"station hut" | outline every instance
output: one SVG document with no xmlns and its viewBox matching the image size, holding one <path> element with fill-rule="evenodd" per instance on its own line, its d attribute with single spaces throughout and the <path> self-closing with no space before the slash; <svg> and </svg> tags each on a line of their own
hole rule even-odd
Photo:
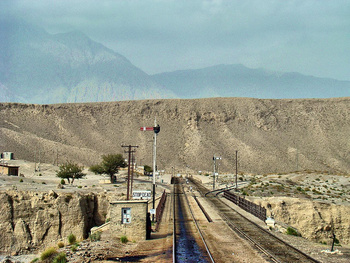
<svg viewBox="0 0 350 263">
<path fill-rule="evenodd" d="M 126 201 L 115 201 L 110 203 L 110 230 L 112 235 L 118 238 L 122 236 L 126 236 L 130 240 L 136 241 L 145 240 L 149 238 L 149 231 L 151 227 L 150 222 L 148 211 L 148 202 L 144 200 L 130 200 Z"/>
<path fill-rule="evenodd" d="M 19 166 L 10 165 L 5 163 L 6 164 L 0 164 L 0 174 L 3 175 L 14 176 L 18 176 L 19 174 Z"/>
</svg>

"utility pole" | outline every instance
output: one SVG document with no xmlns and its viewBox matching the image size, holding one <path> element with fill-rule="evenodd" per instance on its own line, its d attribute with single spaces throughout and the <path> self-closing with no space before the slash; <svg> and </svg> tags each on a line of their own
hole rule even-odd
<svg viewBox="0 0 350 263">
<path fill-rule="evenodd" d="M 154 135 L 153 150 L 153 190 L 153 199 L 152 206 L 154 212 L 155 206 L 155 202 L 156 176 L 156 155 L 157 135 L 160 131 L 160 127 L 161 126 L 157 125 L 156 119 L 155 117 L 154 126 L 155 127 L 141 127 L 140 130 L 143 131 L 154 131 Z M 152 214 L 152 222 L 154 222 L 154 214 Z"/>
<path fill-rule="evenodd" d="M 220 157 L 216 157 L 214 153 L 213 160 L 213 190 L 215 190 L 215 184 L 216 168 L 216 160 L 220 160 L 222 158 Z"/>
<path fill-rule="evenodd" d="M 132 152 L 131 155 L 131 189 L 130 187 L 131 191 L 130 190 L 131 194 L 132 195 L 133 184 L 134 174 L 134 169 L 135 161 L 134 152 Z"/>
<path fill-rule="evenodd" d="M 40 168 L 41 156 L 41 152 L 39 147 L 39 157 L 38 170 L 40 173 Z"/>
<path fill-rule="evenodd" d="M 130 191 L 132 194 L 132 181 L 130 185 L 130 179 L 133 180 L 133 178 L 131 178 L 131 163 L 133 162 L 131 156 L 136 150 L 132 150 L 132 148 L 138 148 L 138 146 L 134 146 L 130 145 L 126 146 L 122 145 L 123 148 L 128 148 L 128 150 L 124 152 L 128 153 L 128 172 L 127 189 L 127 200 L 131 199 L 130 198 Z M 131 188 L 130 186 L 131 184 Z"/>
<path fill-rule="evenodd" d="M 299 153 L 298 152 L 298 147 L 296 150 L 296 171 L 300 170 L 299 169 L 299 162 L 298 157 Z"/>
<path fill-rule="evenodd" d="M 236 149 L 236 175 L 235 179 L 236 187 L 236 193 L 238 190 L 237 178 L 238 174 L 238 152 Z"/>
<path fill-rule="evenodd" d="M 216 162 L 215 159 L 216 161 L 215 155 L 214 153 L 213 160 L 213 190 L 215 190 L 215 172 L 216 174 L 215 169 L 216 167 L 215 162 Z"/>
<path fill-rule="evenodd" d="M 58 154 L 59 156 L 58 152 L 58 148 L 56 148 L 56 159 L 54 161 L 54 166 L 56 164 L 58 167 Z"/>
</svg>

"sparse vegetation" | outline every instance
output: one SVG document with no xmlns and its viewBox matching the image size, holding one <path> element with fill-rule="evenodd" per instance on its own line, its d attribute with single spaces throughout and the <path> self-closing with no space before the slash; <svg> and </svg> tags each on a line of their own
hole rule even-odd
<svg viewBox="0 0 350 263">
<path fill-rule="evenodd" d="M 78 246 L 75 244 L 71 246 L 71 251 L 74 252 L 77 250 Z"/>
<path fill-rule="evenodd" d="M 64 252 L 59 253 L 57 256 L 56 255 L 52 262 L 55 263 L 65 263 L 67 262 L 66 255 Z"/>
<path fill-rule="evenodd" d="M 300 235 L 294 228 L 290 227 L 288 227 L 286 233 L 287 235 L 300 236 Z"/>
<path fill-rule="evenodd" d="M 125 236 L 121 236 L 120 241 L 125 244 L 126 243 L 128 242 L 128 238 Z"/>
<path fill-rule="evenodd" d="M 117 180 L 116 179 L 115 174 L 117 174 L 119 170 L 119 168 L 126 167 L 126 164 L 124 159 L 122 155 L 120 154 L 110 154 L 106 155 L 102 155 L 102 162 L 99 164 L 94 165 L 89 168 L 90 171 L 96 174 L 103 175 L 101 174 L 106 174 L 110 176 L 110 182 L 113 183 Z"/>
<path fill-rule="evenodd" d="M 150 175 L 153 171 L 153 170 L 150 166 L 146 165 L 144 165 L 144 175 Z"/>
<path fill-rule="evenodd" d="M 44 261 L 45 260 L 52 258 L 57 254 L 57 252 L 56 248 L 52 247 L 49 247 L 51 248 L 47 248 L 44 252 L 43 251 L 40 257 L 40 260 Z"/>
<path fill-rule="evenodd" d="M 64 243 L 61 241 L 57 243 L 58 248 L 63 248 L 64 247 Z"/>
<path fill-rule="evenodd" d="M 100 241 L 101 239 L 101 234 L 103 234 L 99 231 L 98 231 L 94 233 L 89 235 L 90 241 L 94 242 L 95 241 Z"/>
<path fill-rule="evenodd" d="M 73 245 L 76 241 L 76 236 L 75 235 L 71 233 L 68 237 L 69 238 L 67 238 L 70 245 Z"/>
<path fill-rule="evenodd" d="M 56 176 L 61 178 L 63 179 L 67 179 L 68 183 L 69 183 L 73 184 L 74 180 L 83 178 L 86 174 L 82 172 L 84 168 L 75 163 L 71 162 L 66 162 L 66 163 L 59 166 L 59 171 L 57 171 Z M 71 182 L 69 181 L 72 180 Z"/>
</svg>

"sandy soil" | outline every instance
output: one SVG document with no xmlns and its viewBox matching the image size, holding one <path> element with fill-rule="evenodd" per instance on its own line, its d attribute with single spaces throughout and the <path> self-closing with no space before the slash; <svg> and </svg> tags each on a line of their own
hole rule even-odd
<svg viewBox="0 0 350 263">
<path fill-rule="evenodd" d="M 87 255 L 99 255 L 95 262 L 104 262 L 102 258 L 114 260 L 132 258 L 136 259 L 140 262 L 166 262 L 171 256 L 171 247 L 172 217 L 170 201 L 169 199 L 159 231 L 152 234 L 152 240 L 135 243 L 122 244 L 116 240 L 112 243 L 107 234 L 102 236 L 102 241 L 91 243 L 85 240 L 79 249 L 79 253 L 70 253 L 68 247 L 66 250 L 71 262 L 85 262 L 78 258 Z M 206 238 L 210 249 L 218 262 L 266 262 L 262 255 L 251 248 L 250 244 L 230 229 L 212 207 L 197 193 L 186 188 L 193 211 Z M 0 192 L 9 189 L 40 191 L 48 191 L 54 189 L 58 191 L 114 191 L 115 186 L 108 183 L 108 178 L 95 175 L 85 169 L 87 175 L 85 179 L 76 180 L 72 186 L 65 185 L 65 189 L 56 189 L 61 180 L 55 175 L 59 167 L 48 164 L 39 164 L 40 171 L 34 171 L 35 164 L 27 161 L 13 160 L 10 164 L 20 166 L 20 172 L 23 176 L 17 177 L 0 175 Z M 263 175 L 259 176 L 245 175 L 243 180 L 250 180 L 255 177 L 256 186 L 254 190 L 258 192 L 261 185 L 268 183 L 275 195 L 276 193 L 274 186 L 282 183 L 289 182 L 291 190 L 301 185 L 303 188 L 313 187 L 329 195 L 329 202 L 346 204 L 350 195 L 344 194 L 336 198 L 336 193 L 348 190 L 349 176 L 309 174 L 291 174 L 289 175 Z M 310 242 L 305 239 L 291 236 L 276 232 L 274 234 L 287 241 L 298 248 L 303 250 L 323 262 L 350 262 L 350 247 L 342 247 L 338 248 L 343 255 L 322 253 L 321 251 L 329 248 L 323 245 Z M 169 193 L 171 188 L 170 181 L 171 175 L 167 174 L 158 179 L 158 189 L 166 189 Z M 151 178 L 140 176 L 141 181 L 135 182 L 135 189 L 146 189 L 151 187 Z M 208 223 L 192 196 L 197 195 L 199 200 L 215 222 Z M 229 205 L 250 219 L 259 223 L 263 227 L 267 227 L 264 223 L 229 202 Z M 232 175 L 219 177 L 218 185 L 222 187 L 232 183 Z M 210 176 L 196 175 L 196 178 L 201 180 L 210 189 L 213 180 Z M 125 188 L 126 171 L 122 171 L 118 178 L 118 187 Z M 21 262 L 27 262 L 39 255 L 27 255 L 13 258 Z M 311 191 L 310 198 L 318 198 L 319 194 Z M 326 181 L 332 187 L 324 187 Z M 239 184 L 243 187 L 248 187 L 247 183 Z M 331 188 L 330 193 L 326 192 Z"/>
</svg>

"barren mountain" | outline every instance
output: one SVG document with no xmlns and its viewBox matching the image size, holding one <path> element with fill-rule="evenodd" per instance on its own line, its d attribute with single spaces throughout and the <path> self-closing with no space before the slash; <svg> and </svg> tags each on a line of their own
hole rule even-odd
<svg viewBox="0 0 350 263">
<path fill-rule="evenodd" d="M 218 65 L 200 69 L 186 70 L 182 70 L 157 74 L 152 76 L 154 80 L 171 90 L 180 98 L 196 98 L 219 97 L 239 97 L 272 98 L 281 99 L 288 98 L 322 98 L 345 97 L 350 96 L 350 81 L 342 81 L 326 78 L 319 78 L 311 76 L 306 76 L 296 72 L 287 72 L 289 73 L 269 71 L 262 69 L 251 69 L 239 64 L 235 65 Z"/>
<path fill-rule="evenodd" d="M 350 130 L 350 98 L 326 99 L 268 100 L 241 98 L 216 98 L 212 99 L 182 100 L 153 100 L 98 103 L 42 105 L 0 103 L 0 140 L 1 150 L 14 152 L 16 158 L 39 162 L 54 163 L 58 157 L 58 161 L 73 160 L 82 164 L 89 165 L 98 162 L 101 154 L 124 152 L 121 144 L 139 145 L 136 156 L 138 163 L 152 165 L 152 140 L 153 132 L 140 132 L 140 126 L 153 126 L 155 117 L 162 128 L 157 138 L 158 169 L 180 169 L 212 171 L 212 159 L 214 154 L 223 158 L 219 162 L 219 172 L 233 172 L 235 164 L 235 151 L 238 151 L 239 172 L 249 173 L 289 172 L 299 170 L 313 170 L 346 173 L 350 172 L 349 154 L 350 144 L 349 138 Z"/>
<path fill-rule="evenodd" d="M 12 102 L 47 103 L 126 100 L 135 99 L 174 97 L 171 91 L 167 91 L 160 85 L 156 83 L 144 72 L 136 67 L 121 55 L 92 40 L 81 32 L 77 31 L 53 35 L 40 28 L 17 19 L 0 20 L 0 51 L 0 82 L 10 90 L 14 96 L 0 97 L 1 101 Z"/>
</svg>

